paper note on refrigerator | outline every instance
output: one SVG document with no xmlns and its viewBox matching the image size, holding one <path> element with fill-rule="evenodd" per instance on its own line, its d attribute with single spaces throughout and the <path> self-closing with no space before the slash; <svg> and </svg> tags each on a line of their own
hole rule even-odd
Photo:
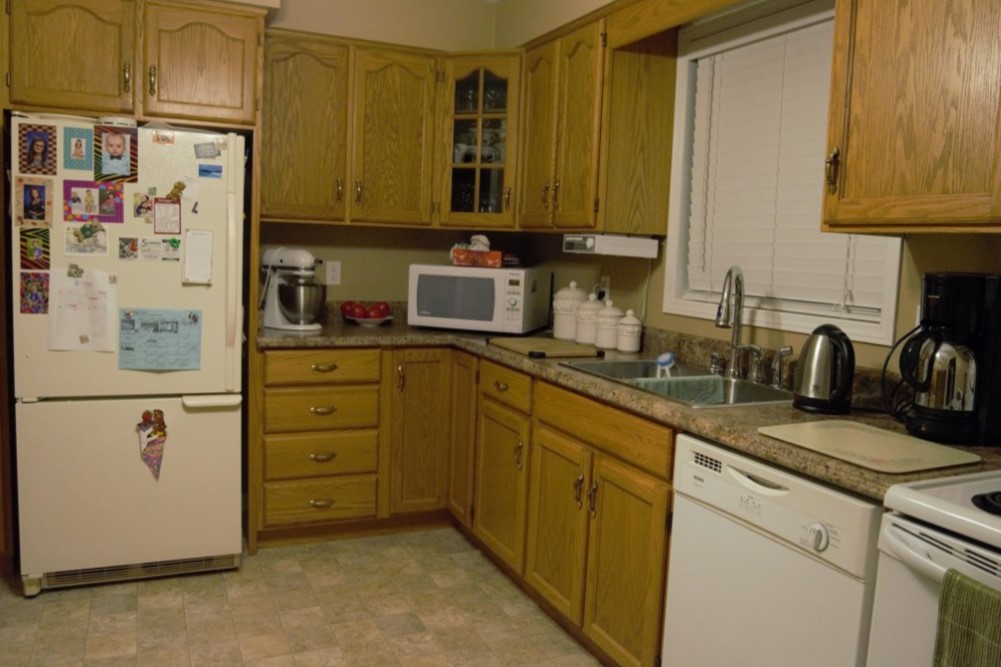
<svg viewBox="0 0 1001 667">
<path fill-rule="evenodd" d="M 71 276 L 68 268 L 53 266 L 50 279 L 48 345 L 49 349 L 87 351 L 113 352 L 115 343 L 115 316 L 117 309 L 117 288 L 107 272 L 92 270 L 77 276 Z"/>
<path fill-rule="evenodd" d="M 185 232 L 184 253 L 183 282 L 187 284 L 212 284 L 212 266 L 213 234 L 212 230 L 198 230 L 190 229 Z"/>
<path fill-rule="evenodd" d="M 124 308 L 119 311 L 119 370 L 196 370 L 200 368 L 200 356 L 202 325 L 202 312 L 198 310 Z"/>
</svg>

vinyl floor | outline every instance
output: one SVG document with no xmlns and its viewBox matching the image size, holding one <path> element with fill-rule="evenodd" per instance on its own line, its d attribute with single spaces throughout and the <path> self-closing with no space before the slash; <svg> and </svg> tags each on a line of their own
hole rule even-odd
<svg viewBox="0 0 1001 667">
<path fill-rule="evenodd" d="M 0 586 L 0 665 L 147 665 L 160 667 L 216 665 L 305 666 L 543 665 L 592 666 L 600 663 L 563 631 L 453 527 L 261 549 L 255 556 L 245 556 L 240 570 L 47 591 L 26 600 L 6 582 Z"/>
</svg>

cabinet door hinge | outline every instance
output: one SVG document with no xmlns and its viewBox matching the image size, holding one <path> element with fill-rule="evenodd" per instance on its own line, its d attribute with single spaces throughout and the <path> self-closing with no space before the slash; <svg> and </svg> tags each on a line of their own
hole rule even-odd
<svg viewBox="0 0 1001 667">
<path fill-rule="evenodd" d="M 11 86 L 11 75 L 9 71 L 8 71 L 5 76 L 5 83 L 8 88 Z"/>
<path fill-rule="evenodd" d="M 471 504 L 469 510 L 469 517 L 471 523 L 474 518 L 475 514 L 475 506 Z"/>
<path fill-rule="evenodd" d="M 11 7 L 11 0 L 6 0 L 5 5 L 5 13 L 9 15 L 10 15 L 12 10 Z"/>
<path fill-rule="evenodd" d="M 600 198 L 596 197 L 594 200 L 593 207 L 593 211 L 594 213 L 598 213 L 599 209 Z"/>
<path fill-rule="evenodd" d="M 601 44 L 602 48 L 607 47 L 607 32 L 602 32 L 600 35 Z"/>
</svg>

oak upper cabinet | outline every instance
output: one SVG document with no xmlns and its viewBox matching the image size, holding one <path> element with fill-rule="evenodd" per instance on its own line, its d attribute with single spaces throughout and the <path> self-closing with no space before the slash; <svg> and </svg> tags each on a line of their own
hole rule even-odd
<svg viewBox="0 0 1001 667">
<path fill-rule="evenodd" d="M 474 469 L 474 451 L 476 435 L 478 356 L 453 349 L 451 365 L 451 411 L 449 457 L 449 477 L 447 506 L 454 518 L 468 528 L 473 524 L 471 516 Z"/>
<path fill-rule="evenodd" d="M 441 180 L 439 225 L 482 228 L 514 228 L 513 183 L 517 161 L 520 78 L 520 54 L 499 52 L 488 56 L 458 56 L 445 58 L 444 84 L 439 100 L 441 108 L 440 118 L 444 124 L 439 130 L 440 140 L 439 148 Z"/>
<path fill-rule="evenodd" d="M 519 574 L 523 572 L 525 539 L 529 449 L 531 430 L 532 381 L 530 376 L 486 360 L 480 360 L 480 373 L 474 493 L 473 532 L 489 550 Z"/>
<path fill-rule="evenodd" d="M 527 52 L 524 67 L 524 128 L 522 145 L 524 150 L 520 179 L 518 224 L 522 228 L 590 228 L 595 225 L 598 211 L 598 158 L 604 50 L 603 37 L 604 19 Z"/>
<path fill-rule="evenodd" d="M 355 53 L 354 72 L 353 142 L 351 159 L 350 214 L 351 221 L 417 225 L 430 225 L 433 187 L 434 107 L 436 72 L 436 58 L 424 54 L 360 47 Z"/>
<path fill-rule="evenodd" d="M 994 2 L 941 2 L 937 0 L 837 0 L 835 12 L 835 41 L 827 148 L 827 166 L 823 229 L 830 231 L 868 231 L 878 233 L 984 229 L 984 224 L 1001 222 L 1001 75 L 1001 4 Z"/>
<path fill-rule="evenodd" d="M 395 386 L 392 390 L 390 455 L 391 461 L 390 490 L 390 509 L 393 514 L 408 512 L 436 510 L 445 507 L 448 484 L 449 430 L 450 404 L 441 398 L 449 395 L 451 371 L 449 348 L 414 348 L 394 350 L 393 354 L 394 380 Z"/>
<path fill-rule="evenodd" d="M 329 38 L 302 33 L 269 30 L 265 42 L 265 72 L 261 167 L 263 176 L 260 186 L 262 217 L 271 219 L 344 221 L 347 174 L 348 138 L 348 47 Z"/>
<path fill-rule="evenodd" d="M 221 5 L 201 6 L 162 1 L 146 0 L 143 15 L 143 103 L 145 115 L 202 119 L 241 124 L 255 125 L 259 101 L 258 80 L 262 59 L 264 14 Z"/>
<path fill-rule="evenodd" d="M 653 666 L 658 653 L 666 552 L 670 486 L 667 480 L 670 473 L 673 433 L 667 428 L 544 382 L 537 385 L 535 399 L 525 580 L 561 613 L 577 625 L 619 665 Z"/>
<path fill-rule="evenodd" d="M 10 100 L 13 105 L 33 105 L 62 109 L 83 109 L 96 111 L 132 113 L 134 109 L 133 92 L 139 78 L 136 63 L 136 2 L 132 0 L 12 0 L 8 5 L 10 16 Z"/>
<path fill-rule="evenodd" d="M 264 10 L 217 3 L 191 3 L 145 0 L 140 21 L 135 0 L 95 0 L 87 2 L 68 0 L 11 0 L 11 103 L 77 110 L 134 113 L 144 116 L 184 118 L 254 126 L 256 119 Z"/>
</svg>

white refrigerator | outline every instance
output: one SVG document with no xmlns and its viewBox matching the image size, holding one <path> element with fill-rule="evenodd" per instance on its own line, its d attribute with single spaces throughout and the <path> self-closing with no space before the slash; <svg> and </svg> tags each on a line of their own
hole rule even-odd
<svg viewBox="0 0 1001 667">
<path fill-rule="evenodd" d="M 238 567 L 242 550 L 241 503 L 243 202 L 245 163 L 243 136 L 160 126 L 139 127 L 126 118 L 93 119 L 15 113 L 11 118 L 11 270 L 15 414 L 15 449 L 20 568 L 26 596 L 45 588 Z"/>
</svg>

